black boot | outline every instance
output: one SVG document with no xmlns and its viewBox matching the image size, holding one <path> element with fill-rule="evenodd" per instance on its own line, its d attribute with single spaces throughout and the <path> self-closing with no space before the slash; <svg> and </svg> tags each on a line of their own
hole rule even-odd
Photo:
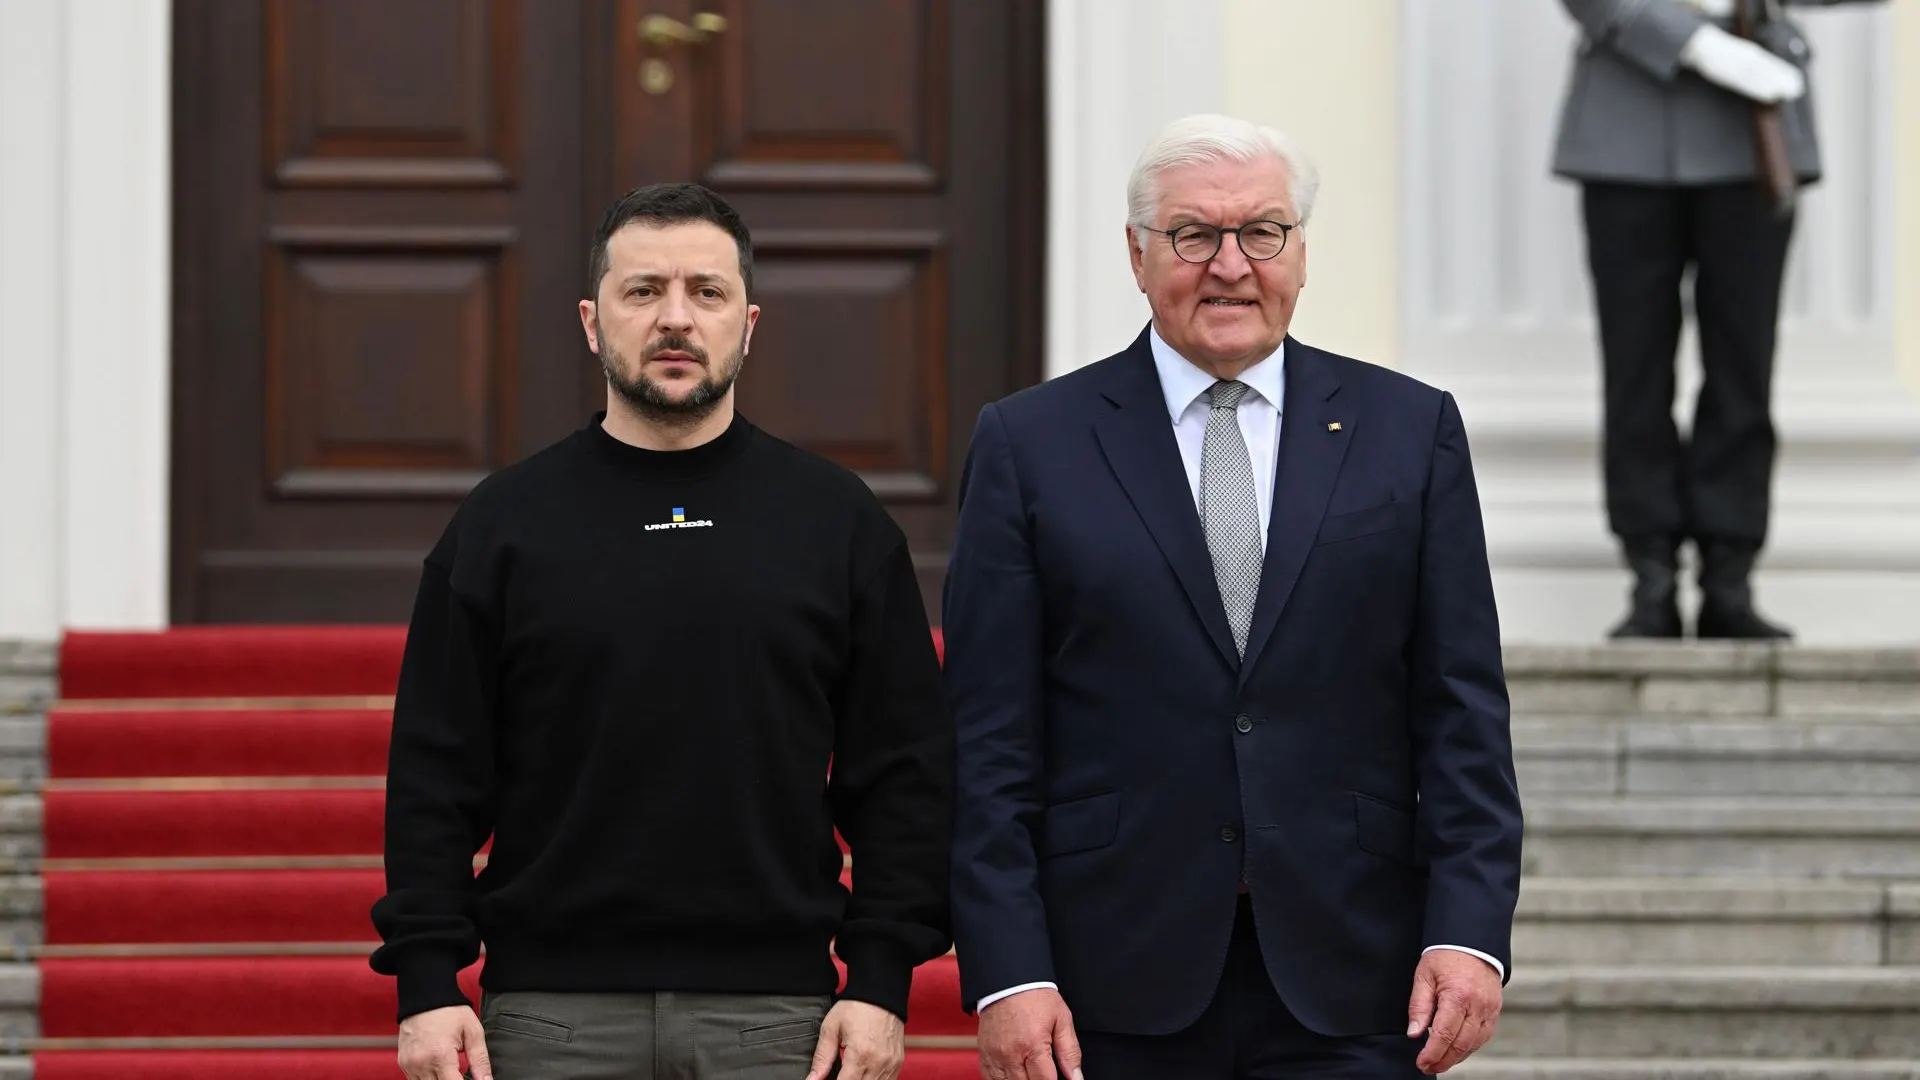
<svg viewBox="0 0 1920 1080">
<path fill-rule="evenodd" d="M 1677 599 L 1677 543 L 1669 538 L 1627 538 L 1622 541 L 1626 563 L 1634 576 L 1630 610 L 1625 619 L 1610 631 L 1610 638 L 1678 638 L 1683 634 Z"/>
<path fill-rule="evenodd" d="M 1696 627 L 1696 637 L 1703 638 L 1753 640 L 1783 640 L 1792 638 L 1792 631 L 1765 620 L 1754 610 L 1750 578 L 1760 548 L 1756 544 L 1719 541 L 1702 541 L 1700 545 L 1701 564 L 1699 577 L 1701 604 Z"/>
</svg>

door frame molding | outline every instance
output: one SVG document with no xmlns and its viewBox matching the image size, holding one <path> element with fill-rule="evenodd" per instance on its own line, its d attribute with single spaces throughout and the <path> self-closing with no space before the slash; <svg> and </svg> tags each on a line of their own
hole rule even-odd
<svg viewBox="0 0 1920 1080">
<path fill-rule="evenodd" d="M 204 437 L 197 392 L 207 335 L 202 316 L 209 298 L 206 287 L 206 166 L 202 155 L 189 151 L 205 145 L 209 128 L 206 97 L 196 73 L 202 69 L 209 51 L 207 8 L 211 0 L 174 0 L 170 28 L 174 62 L 171 95 L 173 123 L 170 162 L 172 181 L 172 352 L 169 493 L 168 619 L 173 624 L 194 622 L 198 582 L 195 555 L 200 546 L 200 507 L 204 494 L 204 471 L 198 468 Z"/>
</svg>

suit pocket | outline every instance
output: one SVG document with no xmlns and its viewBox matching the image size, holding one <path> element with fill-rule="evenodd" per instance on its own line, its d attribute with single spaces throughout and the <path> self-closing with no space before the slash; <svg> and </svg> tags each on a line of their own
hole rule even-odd
<svg viewBox="0 0 1920 1080">
<path fill-rule="evenodd" d="M 1047 857 L 1100 848 L 1111 844 L 1117 833 L 1119 792 L 1106 792 L 1046 807 L 1043 817 L 1040 849 L 1042 855 Z"/>
<path fill-rule="evenodd" d="M 1403 809 L 1362 793 L 1354 792 L 1354 800 L 1357 844 L 1362 849 L 1376 855 L 1412 866 L 1416 864 L 1413 815 Z"/>
<path fill-rule="evenodd" d="M 1401 528 L 1414 521 L 1414 506 L 1410 503 L 1395 501 L 1360 510 L 1327 517 L 1323 520 L 1316 539 L 1316 545 L 1324 545 Z"/>
<path fill-rule="evenodd" d="M 484 1025 L 489 1029 L 560 1043 L 570 1042 L 574 1028 L 562 1023 L 526 1013 L 501 1011 L 492 1018 L 491 1024 Z"/>
<path fill-rule="evenodd" d="M 821 1021 L 803 1019 L 749 1027 L 740 1032 L 741 1046 L 752 1046 L 805 1038 L 810 1039 L 817 1038 L 821 1027 Z"/>
</svg>

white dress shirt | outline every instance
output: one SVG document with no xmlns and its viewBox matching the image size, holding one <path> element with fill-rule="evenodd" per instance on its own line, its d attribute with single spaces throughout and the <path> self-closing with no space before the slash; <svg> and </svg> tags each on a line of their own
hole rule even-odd
<svg viewBox="0 0 1920 1080">
<path fill-rule="evenodd" d="M 1255 477 L 1265 481 L 1256 484 L 1262 551 L 1265 547 L 1272 508 L 1280 430 L 1284 408 L 1284 343 L 1280 349 L 1245 369 L 1237 378 L 1249 388 L 1235 409 Z M 1198 512 L 1204 437 L 1211 410 L 1207 394 L 1217 379 L 1180 355 L 1160 337 L 1156 328 L 1149 328 L 1151 350 L 1179 449 Z M 1058 987 L 1053 982 L 1035 982 L 1012 987 L 980 998 L 977 1010 L 1024 990 Z M 1425 950 L 1448 949 L 1476 956 L 1494 967 L 1504 977 L 1504 966 L 1496 958 L 1474 949 L 1450 945 L 1432 945 Z"/>
<path fill-rule="evenodd" d="M 1244 370 L 1237 379 L 1250 389 L 1239 401 L 1236 414 L 1250 458 L 1256 489 L 1262 548 L 1264 553 L 1271 511 L 1284 389 L 1284 346 Z M 1203 444 L 1211 410 L 1208 392 L 1218 379 L 1191 363 L 1167 345 L 1154 328 L 1150 330 L 1150 343 L 1158 375 L 1195 504 L 1199 507 Z"/>
</svg>

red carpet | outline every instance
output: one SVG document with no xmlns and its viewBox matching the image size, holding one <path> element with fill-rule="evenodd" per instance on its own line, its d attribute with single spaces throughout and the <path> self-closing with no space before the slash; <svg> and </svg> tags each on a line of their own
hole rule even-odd
<svg viewBox="0 0 1920 1080">
<path fill-rule="evenodd" d="M 35 1080 L 229 1080 L 266 1076 L 284 1080 L 395 1080 L 392 984 L 365 963 L 375 940 L 367 912 L 384 887 L 379 861 L 388 710 L 404 635 L 397 628 L 200 628 L 156 634 L 73 634 L 62 645 L 62 704 L 48 717 L 49 788 L 45 796 L 45 947 L 41 961 L 41 1034 L 34 1057 Z M 905 1080 L 971 1080 L 978 1075 L 971 1020 L 958 1007 L 957 971 L 948 957 L 916 973 Z M 478 964 L 462 980 L 477 1002 Z"/>
<path fill-rule="evenodd" d="M 403 627 L 221 627 L 186 627 L 151 633 L 76 633 L 67 635 L 61 646 L 61 696 L 66 699 L 177 699 L 287 696 L 306 697 L 391 695 L 397 679 L 405 632 Z"/>
<path fill-rule="evenodd" d="M 224 710 L 88 710 L 74 706 L 48 717 L 48 753 L 62 763 L 62 775 L 69 778 L 137 777 L 378 776 L 384 774 L 391 717 L 386 709 L 336 710 L 232 709 Z"/>
<path fill-rule="evenodd" d="M 55 871 L 45 874 L 46 939 L 49 944 L 116 943 L 261 943 L 287 940 L 290 928 L 297 928 L 297 939 L 320 942 L 357 942 L 369 937 L 368 911 L 385 889 L 380 869 L 344 870 L 176 871 Z"/>
<path fill-rule="evenodd" d="M 203 791 L 94 791 L 52 790 L 46 794 L 45 829 L 47 857 L 61 859 L 142 856 L 341 855 L 381 851 L 383 793 L 378 790 L 267 790 Z"/>
</svg>

